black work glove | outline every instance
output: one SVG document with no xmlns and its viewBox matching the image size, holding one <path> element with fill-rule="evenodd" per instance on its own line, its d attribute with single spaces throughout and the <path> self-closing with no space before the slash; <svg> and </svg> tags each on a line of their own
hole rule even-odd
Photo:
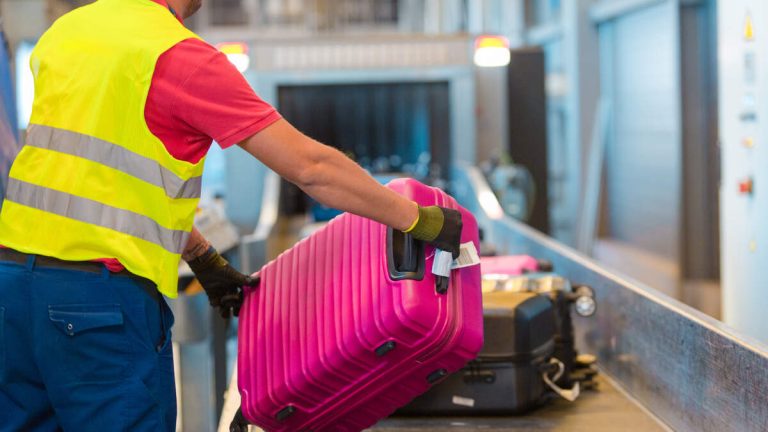
<svg viewBox="0 0 768 432">
<path fill-rule="evenodd" d="M 414 227 L 408 231 L 415 239 L 425 241 L 437 248 L 451 253 L 454 259 L 458 258 L 460 251 L 460 246 L 461 234 L 463 225 L 460 211 L 436 206 L 423 207 L 419 206 L 419 218 Z"/>
<path fill-rule="evenodd" d="M 259 283 L 258 277 L 246 276 L 235 269 L 211 246 L 204 254 L 188 262 L 189 266 L 204 289 L 208 297 L 211 306 L 218 309 L 221 316 L 228 319 L 231 315 L 238 316 L 243 300 L 242 286 L 253 286 Z"/>
</svg>

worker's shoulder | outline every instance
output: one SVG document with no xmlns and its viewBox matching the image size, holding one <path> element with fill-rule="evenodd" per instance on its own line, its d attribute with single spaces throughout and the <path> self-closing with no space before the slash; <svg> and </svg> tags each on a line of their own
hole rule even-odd
<svg viewBox="0 0 768 432">
<path fill-rule="evenodd" d="M 224 54 L 214 47 L 200 39 L 187 39 L 176 44 L 161 55 L 157 61 L 153 78 L 153 87 L 174 92 L 190 92 L 196 94 L 200 92 L 199 87 L 207 85 L 211 82 L 215 82 L 220 86 L 224 84 L 235 85 L 235 81 L 232 77 L 231 64 Z"/>
<path fill-rule="evenodd" d="M 165 61 L 173 63 L 183 67 L 190 67 L 199 66 L 207 64 L 223 54 L 213 46 L 201 39 L 197 38 L 188 38 L 179 42 L 166 51 L 163 56 Z"/>
</svg>

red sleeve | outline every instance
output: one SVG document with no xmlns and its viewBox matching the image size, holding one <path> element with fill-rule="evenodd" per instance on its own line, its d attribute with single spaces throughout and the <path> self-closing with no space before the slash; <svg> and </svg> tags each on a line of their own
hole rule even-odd
<svg viewBox="0 0 768 432">
<path fill-rule="evenodd" d="M 150 130 L 164 143 L 170 154 L 178 159 L 196 163 L 207 153 L 211 140 L 215 140 L 223 149 L 236 144 L 257 133 L 281 118 L 275 109 L 258 97 L 248 83 L 223 54 L 210 45 L 200 40 L 188 40 L 179 43 L 161 56 L 156 66 L 147 101 L 145 116 Z"/>
</svg>

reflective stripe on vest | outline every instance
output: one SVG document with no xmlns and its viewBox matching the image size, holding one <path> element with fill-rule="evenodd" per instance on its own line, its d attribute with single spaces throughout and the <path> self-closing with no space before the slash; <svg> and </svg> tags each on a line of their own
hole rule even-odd
<svg viewBox="0 0 768 432">
<path fill-rule="evenodd" d="M 7 187 L 6 199 L 22 205 L 113 230 L 154 243 L 175 254 L 182 254 L 190 233 L 179 230 L 172 230 L 164 228 L 148 217 L 122 209 L 111 207 L 95 201 L 10 178 Z"/>
<path fill-rule="evenodd" d="M 100 0 L 70 12 L 57 20 L 40 38 L 30 58 L 30 64 L 35 80 L 35 95 L 27 140 L 11 169 L 7 198 L 0 211 L 0 244 L 27 253 L 54 257 L 70 261 L 85 261 L 116 257 L 131 273 L 155 282 L 160 292 L 169 297 L 177 296 L 179 262 L 191 230 L 200 194 L 204 159 L 192 162 L 175 158 L 145 122 L 146 104 L 157 62 L 161 55 L 182 41 L 199 38 L 185 27 L 163 6 L 152 0 Z"/>
<path fill-rule="evenodd" d="M 30 125 L 27 136 L 26 145 L 59 152 L 87 159 L 99 163 L 127 174 L 164 189 L 167 196 L 172 199 L 183 198 L 200 198 L 202 178 L 198 176 L 185 181 L 169 170 L 151 159 L 114 144 L 92 137 L 61 129 L 40 125 Z"/>
</svg>

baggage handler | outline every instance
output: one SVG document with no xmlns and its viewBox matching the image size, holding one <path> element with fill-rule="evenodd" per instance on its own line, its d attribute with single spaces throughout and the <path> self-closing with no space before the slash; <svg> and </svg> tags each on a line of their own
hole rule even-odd
<svg viewBox="0 0 768 432">
<path fill-rule="evenodd" d="M 101 0 L 63 16 L 42 36 L 31 58 L 36 90 L 32 117 L 25 144 L 13 165 L 0 217 L 0 366 L 0 430 L 5 431 L 171 431 L 175 429 L 176 407 L 170 334 L 173 317 L 161 294 L 176 297 L 178 262 L 185 258 L 205 289 L 211 304 L 226 315 L 239 309 L 241 286 L 255 282 L 230 266 L 193 227 L 193 216 L 199 199 L 204 157 L 214 139 L 223 148 L 238 145 L 323 204 L 371 218 L 457 255 L 461 224 L 459 212 L 435 207 L 423 208 L 380 185 L 346 156 L 301 134 L 257 96 L 224 56 L 184 27 L 182 21 L 199 9 L 201 0 Z"/>
</svg>

